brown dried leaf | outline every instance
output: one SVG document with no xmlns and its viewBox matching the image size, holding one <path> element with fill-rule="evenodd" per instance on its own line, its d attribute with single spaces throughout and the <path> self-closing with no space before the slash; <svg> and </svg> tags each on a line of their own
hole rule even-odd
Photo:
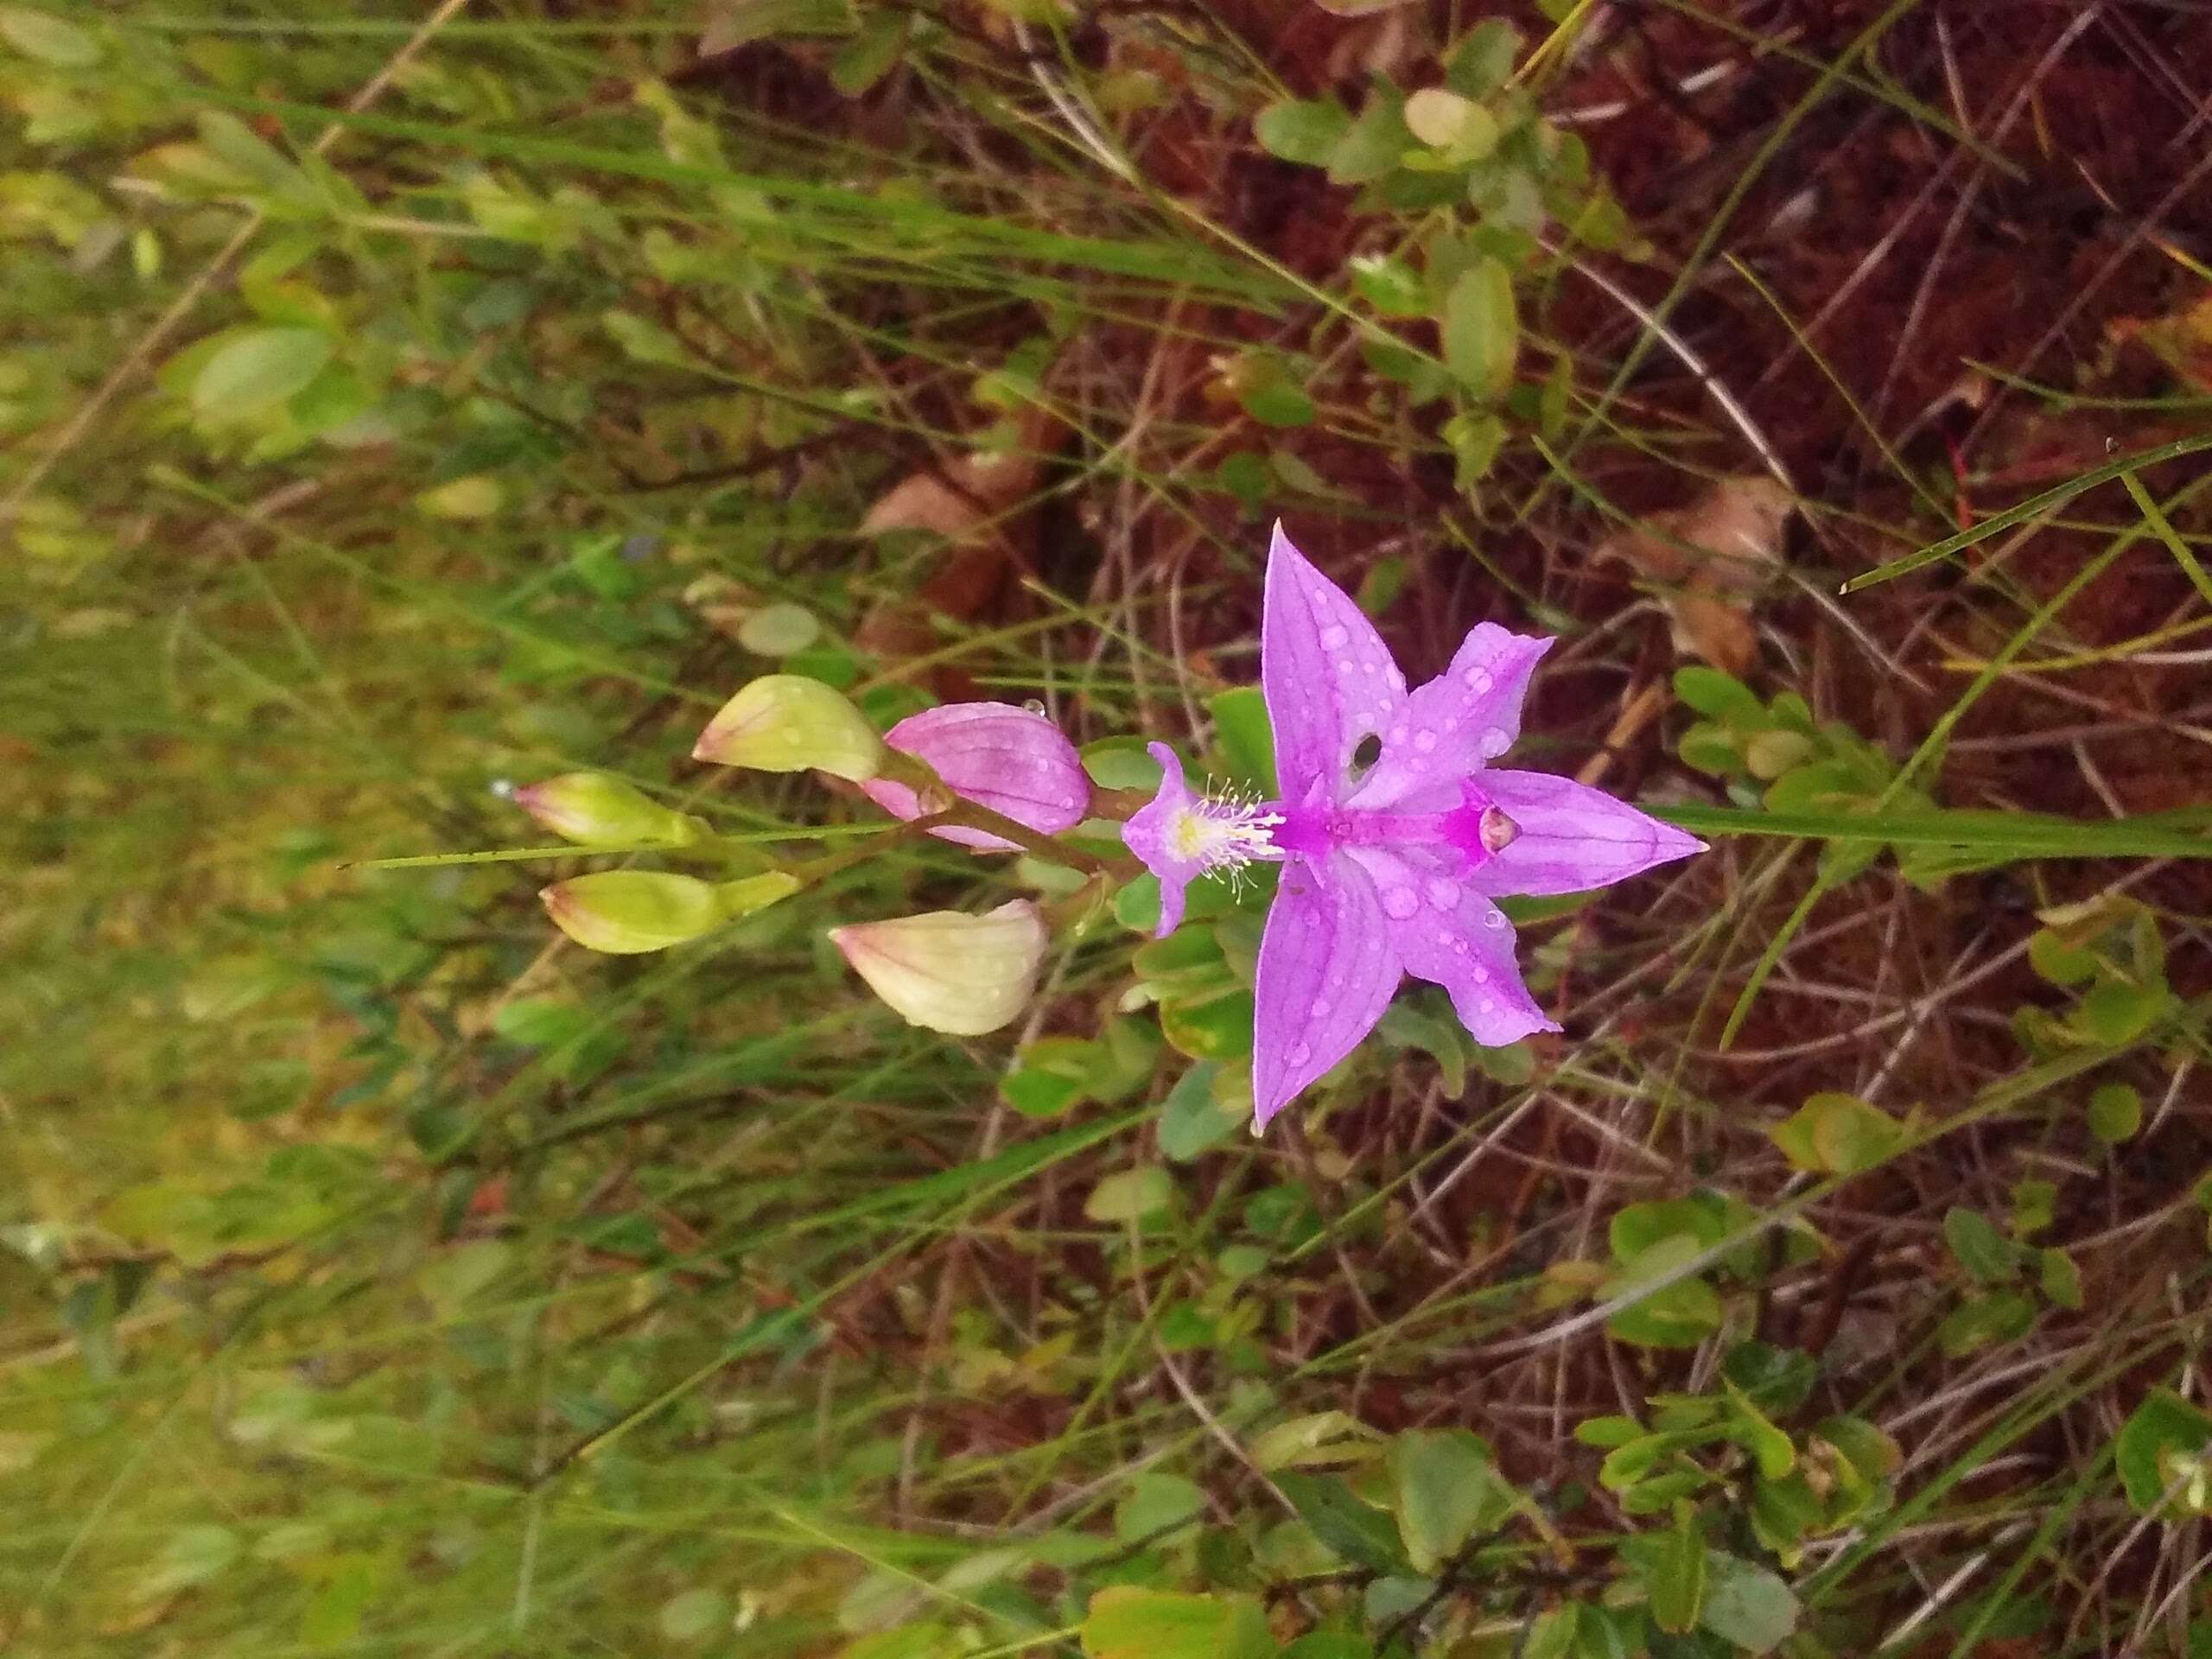
<svg viewBox="0 0 2212 1659">
<path fill-rule="evenodd" d="M 1796 506 L 1793 496 L 1777 481 L 1764 474 L 1722 479 L 1688 507 L 1649 515 L 1644 525 L 1611 537 L 1598 549 L 1597 557 L 1619 559 L 1664 591 L 1675 649 L 1739 676 L 1750 669 L 1758 653 L 1751 606 L 1782 561 L 1783 531 Z"/>
<path fill-rule="evenodd" d="M 1035 548 L 1034 513 L 1023 505 L 1042 482 L 1045 458 L 1066 435 L 1066 427 L 1047 413 L 1033 410 L 1025 416 L 1014 447 L 1007 453 L 974 453 L 913 474 L 895 485 L 871 507 L 860 525 L 865 535 L 919 531 L 941 537 L 948 544 L 943 559 L 910 596 L 880 602 L 863 617 L 855 634 L 856 644 L 889 662 L 925 653 L 941 643 L 931 620 L 938 615 L 969 620 L 984 613 L 1005 588 L 1008 574 L 1029 569 Z"/>
</svg>

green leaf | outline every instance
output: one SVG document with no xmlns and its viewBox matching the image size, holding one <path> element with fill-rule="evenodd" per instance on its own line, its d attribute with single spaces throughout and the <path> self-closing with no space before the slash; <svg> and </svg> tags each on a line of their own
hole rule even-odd
<svg viewBox="0 0 2212 1659">
<path fill-rule="evenodd" d="M 1349 263 L 1354 290 L 1382 316 L 1408 317 L 1425 315 L 1427 307 L 1421 276 L 1402 260 L 1388 254 L 1355 255 Z"/>
<path fill-rule="evenodd" d="M 1512 25 L 1500 19 L 1488 19 L 1476 25 L 1459 43 L 1449 49 L 1445 62 L 1446 85 L 1467 97 L 1485 98 L 1503 88 L 1510 78 L 1519 51 L 1519 36 Z"/>
<path fill-rule="evenodd" d="M 1298 1637 L 1283 1649 L 1281 1659 L 1375 1659 L 1374 1645 L 1366 1637 L 1353 1632 L 1336 1630 L 1313 1630 Z"/>
<path fill-rule="evenodd" d="M 1510 1510 L 1510 1497 L 1498 1477 L 1491 1449 L 1476 1434 L 1463 1429 L 1403 1432 L 1393 1441 L 1389 1458 L 1402 1537 L 1408 1560 L 1418 1573 L 1430 1574 L 1479 1528 L 1499 1520 Z"/>
<path fill-rule="evenodd" d="M 1188 1162 L 1233 1137 L 1249 1113 L 1247 1106 L 1226 1110 L 1214 1091 L 1222 1068 L 1217 1063 L 1201 1062 L 1189 1067 L 1170 1091 L 1163 1103 L 1156 1133 L 1160 1151 L 1173 1162 Z"/>
<path fill-rule="evenodd" d="M 1116 1540 L 1125 1545 L 1152 1537 L 1196 1518 L 1205 1508 L 1205 1493 L 1193 1483 L 1178 1475 L 1147 1471 L 1135 1476 L 1115 1511 L 1114 1525 Z"/>
<path fill-rule="evenodd" d="M 1770 1479 L 1781 1478 L 1796 1467 L 1796 1450 L 1789 1437 L 1768 1419 L 1744 1391 L 1724 1377 L 1723 1386 L 1732 1408 L 1730 1415 L 1732 1436 L 1751 1454 L 1761 1476 Z"/>
<path fill-rule="evenodd" d="M 1723 1363 L 1724 1376 L 1769 1415 L 1786 1414 L 1797 1409 L 1808 1398 L 1818 1379 L 1819 1365 L 1808 1353 L 1750 1339 L 1731 1349 Z"/>
<path fill-rule="evenodd" d="M 1441 321 L 1442 357 L 1452 372 L 1484 400 L 1496 401 L 1511 386 L 1520 345 L 1516 304 L 1510 270 L 1502 261 L 1486 257 L 1460 275 L 1447 295 Z"/>
<path fill-rule="evenodd" d="M 1402 1573 L 1408 1566 L 1397 1527 L 1389 1515 L 1357 1497 L 1342 1479 L 1284 1470 L 1274 1475 L 1276 1484 L 1322 1545 L 1350 1565 L 1380 1573 Z"/>
<path fill-rule="evenodd" d="M 2094 1135 L 2108 1145 L 2115 1145 L 2132 1139 L 2140 1129 L 2143 1113 L 2141 1096 L 2134 1088 L 2124 1083 L 2112 1082 L 2100 1085 L 2092 1094 L 2088 1105 L 2088 1123 Z"/>
<path fill-rule="evenodd" d="M 2080 1272 L 2070 1256 L 2061 1249 L 2044 1249 L 2038 1253 L 2038 1281 L 2044 1299 L 2056 1307 L 2077 1311 L 2085 1305 Z"/>
<path fill-rule="evenodd" d="M 1264 1471 L 1331 1465 L 1366 1461 L 1378 1452 L 1379 1433 L 1344 1412 L 1334 1409 L 1301 1416 L 1273 1426 L 1255 1437 L 1249 1447 L 1254 1464 Z"/>
<path fill-rule="evenodd" d="M 1174 1050 L 1193 1059 L 1222 1062 L 1241 1061 L 1250 1058 L 1253 1040 L 1254 997 L 1249 990 L 1231 988 L 1202 998 L 1179 998 L 1161 1004 L 1160 1014 L 1162 1033 Z"/>
<path fill-rule="evenodd" d="M 334 357 L 331 339 L 319 330 L 302 327 L 274 327 L 252 330 L 232 336 L 202 365 L 192 385 L 191 399 L 195 413 L 205 419 L 232 421 L 251 416 L 281 403 L 306 387 Z"/>
<path fill-rule="evenodd" d="M 1676 697 L 1693 710 L 1746 734 L 1765 728 L 1768 723 L 1766 713 L 1756 694 L 1740 680 L 1715 668 L 1693 665 L 1678 668 L 1672 681 Z"/>
<path fill-rule="evenodd" d="M 1259 1604 L 1249 1598 L 1183 1594 L 1124 1586 L 1101 1590 L 1091 1600 L 1079 1633 L 1083 1651 L 1092 1659 L 1264 1659 L 1279 1652 Z"/>
<path fill-rule="evenodd" d="M 1810 1172 L 1854 1174 L 1879 1166 L 1895 1154 L 1905 1140 L 1904 1126 L 1879 1109 L 1851 1095 L 1821 1092 L 1810 1096 L 1796 1113 L 1768 1130 L 1769 1136 L 1794 1166 Z"/>
<path fill-rule="evenodd" d="M 2178 1480 L 2186 1486 L 2189 1463 L 2204 1459 L 2212 1449 L 2212 1415 L 2168 1389 L 2153 1388 L 2123 1425 L 2114 1442 L 2115 1464 L 2130 1504 L 2141 1515 L 2155 1512 Z M 2180 1496 L 2185 1503 L 2190 1495 L 2185 1489 Z M 2203 1508 L 2202 1501 L 2190 1507 Z"/>
<path fill-rule="evenodd" d="M 2032 1327 L 2037 1313 L 2035 1304 L 2023 1291 L 2002 1289 L 1969 1297 L 1943 1319 L 1937 1330 L 1939 1344 L 1945 1353 L 1956 1358 L 1994 1344 L 2017 1339 Z"/>
<path fill-rule="evenodd" d="M 1676 1635 L 1686 1634 L 1698 1626 L 1707 1595 L 1708 1579 L 1707 1553 L 1691 1507 L 1686 1503 L 1676 1507 L 1674 1528 L 1657 1541 L 1645 1564 L 1644 1578 L 1651 1616 L 1662 1630 Z"/>
<path fill-rule="evenodd" d="M 1978 1282 L 1984 1285 L 1999 1285 L 2012 1279 L 2018 1266 L 2017 1249 L 1988 1219 L 1976 1211 L 1954 1205 L 1944 1216 L 1943 1229 L 1946 1240 L 1955 1257 Z"/>
<path fill-rule="evenodd" d="M 1673 1348 L 1696 1346 L 1720 1325 L 1724 1313 L 1718 1293 L 1703 1279 L 1693 1276 L 1678 1281 L 1611 1314 L 1606 1327 L 1617 1338 L 1643 1346 Z M 1606 1285 L 1603 1294 L 1609 1300 L 1676 1272 L 1708 1247 L 1690 1233 L 1674 1233 L 1657 1240 L 1631 1257 Z"/>
<path fill-rule="evenodd" d="M 236 1532 L 218 1523 L 188 1525 L 173 1532 L 149 1573 L 138 1583 L 139 1596 L 149 1601 L 212 1580 L 237 1562 L 244 1553 L 243 1541 Z"/>
<path fill-rule="evenodd" d="M 1254 135 L 1262 149 L 1278 158 L 1312 166 L 1324 165 L 1352 124 L 1350 113 L 1332 99 L 1300 100 L 1287 99 L 1270 105 L 1260 111 L 1254 120 Z"/>
<path fill-rule="evenodd" d="M 1232 782 L 1272 797 L 1276 789 L 1274 742 L 1264 699 L 1258 687 L 1246 686 L 1223 691 L 1208 699 L 1207 707 L 1214 723 L 1217 741 Z"/>
<path fill-rule="evenodd" d="M 1098 1182 L 1085 1200 L 1084 1215 L 1097 1223 L 1117 1223 L 1136 1220 L 1166 1211 L 1173 1205 L 1176 1194 L 1173 1180 L 1166 1170 L 1157 1166 L 1145 1166 L 1107 1176 Z"/>
<path fill-rule="evenodd" d="M 1476 1046 L 1456 1020 L 1427 1011 L 1402 997 L 1388 1007 L 1376 1029 L 1387 1042 L 1402 1048 L 1417 1048 L 1431 1055 L 1438 1064 L 1444 1097 L 1457 1100 L 1465 1092 L 1469 1057 Z"/>
<path fill-rule="evenodd" d="M 2133 984 L 2118 980 L 2106 980 L 2085 994 L 2070 1022 L 2089 1041 L 2117 1047 L 2133 1043 L 2151 1029 L 2172 1003 L 2171 995 L 2163 983 Z"/>
<path fill-rule="evenodd" d="M 321 1583 L 302 1612 L 300 1628 L 301 1642 L 311 1648 L 333 1648 L 350 1644 L 358 1636 L 363 1616 L 380 1589 L 385 1573 L 379 1558 L 364 1551 L 346 1551 L 325 1560 L 320 1566 Z"/>
<path fill-rule="evenodd" d="M 1755 1655 L 1770 1652 L 1795 1632 L 1800 1614 L 1799 1602 L 1785 1581 L 1770 1570 L 1722 1552 L 1709 1552 L 1710 1584 L 1698 1622 L 1706 1630 Z"/>
<path fill-rule="evenodd" d="M 1327 165 L 1330 180 L 1341 185 L 1370 182 L 1398 167 L 1414 141 L 1402 118 L 1402 98 L 1394 91 L 1381 90 L 1371 99 L 1327 153 Z"/>
<path fill-rule="evenodd" d="M 0 10 L 0 36 L 22 54 L 54 67 L 79 70 L 95 66 L 103 56 L 100 43 L 92 33 L 49 13 L 11 5 Z"/>
<path fill-rule="evenodd" d="M 1727 1232 L 1726 1221 L 1719 1206 L 1696 1197 L 1637 1202 L 1623 1207 L 1609 1223 L 1609 1244 L 1617 1261 L 1625 1264 L 1671 1234 L 1689 1234 L 1704 1249 L 1719 1243 Z"/>
<path fill-rule="evenodd" d="M 2050 983 L 2062 986 L 2084 982 L 2095 976 L 2099 960 L 2094 951 L 2085 945 L 2075 944 L 2055 930 L 2045 928 L 2031 936 L 2028 956 L 2031 969 Z"/>
</svg>

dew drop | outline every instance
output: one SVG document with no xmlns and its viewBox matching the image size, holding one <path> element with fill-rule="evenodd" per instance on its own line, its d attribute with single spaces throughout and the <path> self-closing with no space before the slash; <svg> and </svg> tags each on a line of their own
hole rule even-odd
<svg viewBox="0 0 2212 1659">
<path fill-rule="evenodd" d="M 1419 898 L 1410 887 L 1393 887 L 1385 892 L 1381 901 L 1388 915 L 1397 919 L 1408 919 L 1416 914 L 1420 907 Z"/>
<path fill-rule="evenodd" d="M 1348 630 L 1341 625 L 1332 625 L 1323 630 L 1319 637 L 1319 642 L 1324 648 L 1333 650 L 1342 647 L 1349 639 Z"/>
<path fill-rule="evenodd" d="M 1467 942 L 1461 938 L 1454 938 L 1452 943 L 1452 947 L 1455 954 L 1464 956 L 1468 953 L 1469 947 Z"/>
<path fill-rule="evenodd" d="M 1503 928 L 1506 925 L 1506 919 L 1502 912 L 1493 909 L 1484 917 L 1484 925 L 1493 930 Z"/>
<path fill-rule="evenodd" d="M 1510 738 L 1503 728 L 1493 727 L 1487 729 L 1483 733 L 1478 745 L 1480 753 L 1485 757 L 1494 757 L 1503 753 L 1510 745 Z"/>
<path fill-rule="evenodd" d="M 1447 733 L 1456 731 L 1459 724 L 1459 720 L 1455 717 L 1446 717 L 1442 723 L 1444 730 Z"/>
<path fill-rule="evenodd" d="M 1393 743 L 1403 742 L 1406 735 L 1406 728 L 1402 724 L 1391 726 L 1389 732 L 1389 737 Z"/>
<path fill-rule="evenodd" d="M 1356 664 L 1350 659 L 1338 659 L 1337 665 L 1338 675 L 1349 677 L 1356 671 Z"/>
<path fill-rule="evenodd" d="M 1311 1058 L 1311 1046 L 1301 1042 L 1294 1046 L 1289 1052 L 1289 1061 L 1294 1065 L 1302 1065 Z"/>
<path fill-rule="evenodd" d="M 1477 964 L 1473 969 L 1472 978 L 1477 984 L 1488 984 L 1491 976 L 1488 969 Z M 1461 943 L 1461 949 L 1465 949 L 1464 942 Z"/>
<path fill-rule="evenodd" d="M 1461 889 L 1457 882 L 1446 876 L 1433 876 L 1427 883 L 1427 895 L 1431 904 L 1440 909 L 1450 909 L 1457 905 L 1461 896 Z"/>
<path fill-rule="evenodd" d="M 1315 1001 L 1311 1007 L 1311 1017 L 1318 1020 L 1325 1017 L 1330 1011 L 1332 1006 L 1325 998 Z"/>
<path fill-rule="evenodd" d="M 1345 983 L 1345 975 L 1339 971 L 1332 974 L 1328 980 L 1328 985 L 1331 989 L 1341 990 Z"/>
<path fill-rule="evenodd" d="M 1434 731 L 1425 728 L 1415 734 L 1414 747 L 1423 753 L 1433 752 L 1437 746 L 1438 737 Z"/>
<path fill-rule="evenodd" d="M 1478 694 L 1487 693 L 1494 684 L 1492 677 L 1488 671 L 1478 667 L 1468 671 L 1465 677 L 1465 683 L 1469 690 Z"/>
<path fill-rule="evenodd" d="M 1046 711 L 1045 703 L 1040 699 L 1033 698 L 1025 700 L 1020 706 L 1027 712 L 1035 715 L 1043 716 Z"/>
<path fill-rule="evenodd" d="M 1495 1011 L 1496 1004 L 1494 1000 L 1489 997 L 1484 997 L 1479 1000 L 1478 1006 L 1480 1014 L 1488 1014 Z"/>
</svg>

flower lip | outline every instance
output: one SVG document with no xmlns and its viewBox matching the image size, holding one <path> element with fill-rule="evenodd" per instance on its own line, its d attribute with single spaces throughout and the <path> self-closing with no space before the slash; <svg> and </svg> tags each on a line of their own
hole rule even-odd
<svg viewBox="0 0 2212 1659">
<path fill-rule="evenodd" d="M 1202 875 L 1221 872 L 1235 881 L 1247 865 L 1256 860 L 1274 860 L 1283 855 L 1276 837 L 1287 820 L 1271 804 L 1228 790 L 1197 795 L 1189 789 L 1179 759 L 1166 743 L 1152 743 L 1147 750 L 1162 767 L 1161 784 L 1154 799 L 1126 822 L 1122 832 L 1124 842 L 1160 881 L 1160 918 L 1156 937 L 1164 937 L 1181 922 L 1188 883 Z"/>
</svg>

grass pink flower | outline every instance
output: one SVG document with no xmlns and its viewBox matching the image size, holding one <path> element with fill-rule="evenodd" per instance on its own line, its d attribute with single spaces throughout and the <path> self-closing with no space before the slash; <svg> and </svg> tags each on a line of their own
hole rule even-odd
<svg viewBox="0 0 2212 1659">
<path fill-rule="evenodd" d="M 1703 849 L 1703 842 L 1594 789 L 1553 775 L 1490 767 L 1516 740 L 1530 674 L 1552 642 L 1483 622 L 1470 632 L 1444 673 L 1411 691 L 1379 635 L 1355 603 L 1300 553 L 1277 525 L 1265 576 L 1261 651 L 1262 687 L 1274 734 L 1280 799 L 1249 804 L 1193 796 L 1171 753 L 1155 746 L 1166 772 L 1158 797 L 1128 822 L 1124 841 L 1161 880 L 1161 933 L 1181 918 L 1184 887 L 1198 875 L 1268 858 L 1283 868 L 1258 955 L 1253 1091 L 1260 1126 L 1353 1050 L 1378 1021 L 1406 974 L 1442 985 L 1474 1039 L 1492 1047 L 1555 1026 L 1532 999 L 1516 964 L 1514 930 L 1492 899 L 1506 894 L 1555 894 L 1602 887 Z M 1380 740 L 1379 759 L 1363 772 L 1354 757 L 1369 739 Z"/>
<path fill-rule="evenodd" d="M 995 702 L 972 702 L 931 708 L 897 722 L 884 737 L 887 747 L 925 761 L 952 792 L 1042 835 L 1056 835 L 1081 821 L 1090 801 L 1090 784 L 1074 747 L 1053 722 L 1025 709 Z M 877 805 L 903 819 L 919 817 L 925 810 L 915 790 L 893 778 L 878 776 L 861 784 L 864 791 Z M 982 850 L 1017 851 L 1013 842 L 987 831 L 949 824 L 931 832 L 944 839 Z"/>
</svg>

